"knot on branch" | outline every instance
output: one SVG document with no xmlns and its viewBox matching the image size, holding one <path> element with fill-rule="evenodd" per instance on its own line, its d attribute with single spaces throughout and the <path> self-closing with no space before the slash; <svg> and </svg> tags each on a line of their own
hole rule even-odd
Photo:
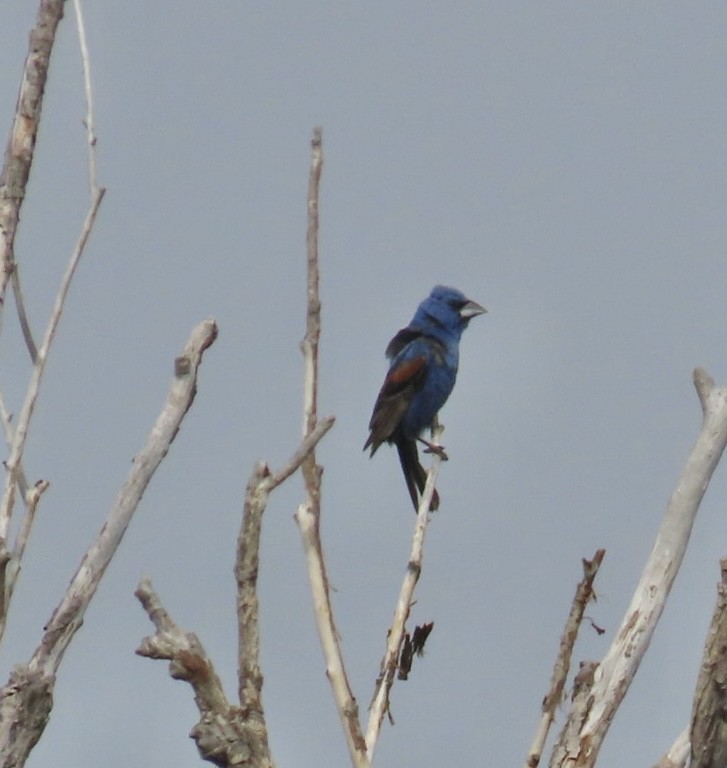
<svg viewBox="0 0 727 768">
<path fill-rule="evenodd" d="M 240 707 L 231 707 L 227 713 L 206 712 L 189 734 L 195 740 L 199 752 L 202 758 L 222 768 L 227 768 L 231 766 L 265 768 L 271 766 L 264 728 L 255 727 L 254 721 L 246 721 Z"/>
<path fill-rule="evenodd" d="M 53 688 L 56 676 L 31 671 L 24 665 L 13 670 L 6 685 L 0 691 L 0 742 L 4 744 L 4 758 L 11 761 L 14 754 L 20 765 L 20 755 L 27 755 L 35 745 L 46 727 L 53 705 Z"/>
</svg>

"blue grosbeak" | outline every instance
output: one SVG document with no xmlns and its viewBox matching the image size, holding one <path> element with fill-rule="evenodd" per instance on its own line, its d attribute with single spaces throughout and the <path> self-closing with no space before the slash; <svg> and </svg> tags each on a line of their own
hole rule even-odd
<svg viewBox="0 0 727 768">
<path fill-rule="evenodd" d="M 421 433 L 432 426 L 437 413 L 446 401 L 454 386 L 458 367 L 460 337 L 471 318 L 486 312 L 484 308 L 454 288 L 436 285 L 430 294 L 419 306 L 410 324 L 395 335 L 387 347 L 386 356 L 392 361 L 376 401 L 369 425 L 370 433 L 363 449 L 371 447 L 371 457 L 384 441 L 396 445 L 411 500 L 416 511 L 426 481 L 426 472 L 419 462 L 416 441 L 421 441 L 431 450 L 442 451 L 421 438 Z M 432 511 L 439 506 L 439 498 L 435 489 L 431 504 Z"/>
</svg>

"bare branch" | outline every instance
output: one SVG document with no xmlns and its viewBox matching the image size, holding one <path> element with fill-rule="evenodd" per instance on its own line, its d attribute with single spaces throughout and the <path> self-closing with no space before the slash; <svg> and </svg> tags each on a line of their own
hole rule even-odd
<svg viewBox="0 0 727 768">
<path fill-rule="evenodd" d="M 323 164 L 322 141 L 322 128 L 315 128 L 311 144 L 311 163 L 308 194 L 308 223 L 306 240 L 307 244 L 307 303 L 306 332 L 301 346 L 304 356 L 304 385 L 303 432 L 304 437 L 314 429 L 317 419 L 318 367 L 318 349 L 321 325 L 320 317 L 321 307 L 319 292 L 318 242 L 319 220 L 319 199 L 320 181 Z M 312 453 L 304 464 L 304 473 L 306 466 L 310 472 L 316 462 Z"/>
<path fill-rule="evenodd" d="M 85 125 L 87 134 L 89 183 L 92 199 L 98 191 L 96 164 L 96 147 L 97 139 L 94 128 L 93 95 L 91 80 L 90 58 L 88 48 L 82 11 L 81 0 L 73 0 L 76 19 L 78 36 L 83 68 L 84 82 L 84 91 L 86 103 L 86 110 Z"/>
<path fill-rule="evenodd" d="M 727 722 L 724 717 L 727 710 L 727 558 L 720 561 L 721 571 L 721 580 L 718 586 L 718 597 L 707 638 L 701 670 L 697 682 L 693 705 L 691 724 L 691 757 L 690 768 L 723 768 L 727 763 Z"/>
<path fill-rule="evenodd" d="M 562 702 L 573 650 L 587 605 L 594 598 L 593 583 L 605 555 L 605 549 L 598 549 L 591 560 L 582 559 L 584 575 L 576 590 L 560 641 L 560 647 L 551 678 L 551 686 L 542 703 L 542 716 L 536 735 L 528 753 L 526 768 L 536 768 L 539 764 L 550 727 L 554 721 L 557 708 Z"/>
<path fill-rule="evenodd" d="M 2 394 L 0 392 L 0 418 L 5 436 L 6 442 L 9 449 L 12 446 L 14 438 L 14 430 L 12 424 L 12 416 L 8 411 Z M 24 500 L 28 490 L 28 483 L 21 463 L 16 469 L 17 485 Z"/>
<path fill-rule="evenodd" d="M 442 459 L 442 453 L 434 451 L 432 457 L 432 463 L 428 472 L 426 485 L 421 497 L 416 518 L 409 560 L 396 605 L 391 627 L 387 637 L 387 649 L 381 664 L 380 672 L 369 709 L 369 717 L 366 735 L 366 746 L 369 760 L 372 760 L 384 715 L 389 710 L 389 698 L 405 633 L 405 628 L 413 599 L 414 590 L 420 576 L 422 565 L 424 540 L 429 517 L 430 505 Z M 432 432 L 432 445 L 440 445 L 443 426 L 437 423 Z"/>
<path fill-rule="evenodd" d="M 261 695 L 263 680 L 259 659 L 260 648 L 259 607 L 257 584 L 262 517 L 271 492 L 294 473 L 334 423 L 334 417 L 328 417 L 319 423 L 316 427 L 304 440 L 289 462 L 278 473 L 272 473 L 267 465 L 261 462 L 256 465 L 247 485 L 242 522 L 237 544 L 236 567 L 239 650 L 238 655 L 239 695 L 240 703 L 250 716 L 259 718 L 264 728 L 264 716 Z"/>
<path fill-rule="evenodd" d="M 322 421 L 304 441 L 286 465 L 277 473 L 272 473 L 266 464 L 261 462 L 255 467 L 247 486 L 242 526 L 237 546 L 236 575 L 238 586 L 239 660 L 239 696 L 241 706 L 230 706 L 212 663 L 196 635 L 184 632 L 177 627 L 159 601 L 148 580 L 142 580 L 136 594 L 157 630 L 155 637 L 145 639 L 137 651 L 139 655 L 170 660 L 171 677 L 191 682 L 201 718 L 191 733 L 203 758 L 219 766 L 255 765 L 265 768 L 274 766 L 270 752 L 261 694 L 263 680 L 259 662 L 259 618 L 257 582 L 261 520 L 270 493 L 299 468 L 303 460 L 332 426 L 335 419 L 329 418 Z"/>
<path fill-rule="evenodd" d="M 48 354 L 61 318 L 69 288 L 93 227 L 99 207 L 103 198 L 104 190 L 97 190 L 94 196 L 75 249 L 61 283 L 41 347 L 37 352 L 37 360 L 34 366 L 17 423 L 14 437 L 6 464 L 6 473 L 4 489 L 0 503 L 0 560 L 10 557 L 7 551 L 7 538 L 15 500 L 15 493 L 29 426 L 39 394 Z M 13 585 L 5 582 L 7 573 L 4 569 L 0 574 L 0 598 L 3 602 L 0 606 L 0 638 L 4 634 L 8 606 L 4 599 L 13 592 Z"/>
<path fill-rule="evenodd" d="M 13 291 L 13 295 L 21 329 L 32 364 L 36 365 L 38 361 L 38 352 L 29 323 L 26 310 L 20 282 L 19 269 L 19 265 L 15 263 L 12 271 L 11 280 Z"/>
<path fill-rule="evenodd" d="M 307 499 L 297 510 L 295 518 L 301 532 L 313 598 L 315 618 L 326 664 L 326 669 L 346 739 L 352 764 L 358 768 L 365 768 L 369 765 L 359 720 L 358 707 L 348 681 L 338 641 L 338 636 L 330 602 L 329 588 L 319 531 L 322 468 L 316 464 L 315 454 L 312 450 L 302 463 Z M 318 245 L 320 180 L 323 162 L 321 128 L 315 128 L 311 144 L 311 164 L 308 194 L 307 263 L 307 304 L 306 333 L 301 345 L 304 356 L 304 383 L 303 436 L 308 436 L 315 427 L 317 416 L 318 368 L 318 348 L 321 328 L 319 286 Z"/>
<path fill-rule="evenodd" d="M 578 738 L 579 729 L 591 706 L 591 693 L 594 676 L 598 666 L 595 662 L 581 662 L 578 673 L 575 678 L 571 700 L 571 710 L 559 737 L 549 764 L 550 768 L 557 766 L 566 765 L 570 768 L 577 764 L 572 761 L 569 762 L 569 756 L 567 752 L 567 745 Z"/>
<path fill-rule="evenodd" d="M 45 480 L 38 480 L 32 488 L 25 491 L 23 497 L 26 508 L 12 551 L 12 555 L 9 565 L 9 572 L 5 580 L 6 587 L 5 606 L 9 605 L 19 575 L 26 546 L 28 542 L 40 499 L 49 486 L 49 482 Z M 22 488 L 20 481 L 18 486 Z"/>
<path fill-rule="evenodd" d="M 196 394 L 198 369 L 204 353 L 217 337 L 217 325 L 209 318 L 194 328 L 180 358 L 175 360 L 175 375 L 164 406 L 141 451 L 134 458 L 132 467 L 112 509 L 97 538 L 86 553 L 63 599 L 48 623 L 44 640 L 34 654 L 31 664 L 50 673 L 55 673 L 64 652 L 81 623 L 85 610 L 94 594 L 107 567 L 117 549 L 146 488 L 159 465 L 166 455 Z"/>
<path fill-rule="evenodd" d="M 727 764 L 727 757 L 724 753 L 727 737 L 724 732 L 725 725 L 724 714 L 727 709 L 726 693 L 727 684 L 727 560 L 721 559 L 721 580 L 718 586 L 718 597 L 707 637 L 702 665 L 696 688 L 693 704 L 691 726 L 679 735 L 672 746 L 652 768 L 684 768 L 688 763 L 691 768 L 716 768 Z"/>
<path fill-rule="evenodd" d="M 213 320 L 205 320 L 193 330 L 181 357 L 175 361 L 175 376 L 163 408 L 142 449 L 136 456 L 131 469 L 117 499 L 96 539 L 88 549 L 63 598 L 46 626 L 42 639 L 27 665 L 16 668 L 9 682 L 0 691 L 0 768 L 9 768 L 22 765 L 45 727 L 52 705 L 52 691 L 57 671 L 66 649 L 82 623 L 85 612 L 113 555 L 116 551 L 141 498 L 153 474 L 167 453 L 195 396 L 198 369 L 204 352 L 214 341 L 218 330 Z M 42 712 L 26 726 L 24 716 L 35 711 Z M 15 727 L 18 722 L 24 722 L 24 728 Z"/>
<path fill-rule="evenodd" d="M 696 368 L 693 373 L 693 380 L 704 414 L 708 408 L 708 400 L 710 395 L 714 388 L 714 381 L 705 369 L 701 368 Z"/>
<path fill-rule="evenodd" d="M 241 707 L 230 705 L 224 692 L 222 685 L 204 648 L 195 634 L 185 632 L 176 625 L 162 605 L 149 580 L 143 578 L 135 593 L 156 629 L 156 633 L 151 637 L 144 638 L 136 653 L 149 658 L 170 660 L 169 671 L 172 678 L 188 682 L 194 690 L 195 699 L 201 718 L 191 733 L 203 758 L 223 768 L 235 766 L 253 766 L 261 768 L 274 768 L 268 748 L 266 731 L 262 723 L 262 729 L 255 718 L 248 718 Z"/>
<path fill-rule="evenodd" d="M 330 601 L 330 592 L 323 554 L 319 528 L 319 517 L 309 500 L 298 507 L 295 518 L 301 532 L 309 579 L 313 598 L 315 619 L 326 665 L 326 674 L 330 683 L 349 749 L 352 765 L 358 768 L 366 768 L 370 765 L 366 753 L 366 747 L 360 727 L 358 706 L 348 680 L 338 640 L 338 635 Z"/>
<path fill-rule="evenodd" d="M 136 589 L 135 594 L 156 629 L 155 635 L 143 639 L 136 653 L 147 658 L 168 660 L 174 662 L 170 667 L 170 674 L 175 679 L 188 680 L 194 689 L 196 702 L 201 709 L 221 711 L 227 709 L 229 705 L 220 680 L 214 671 L 208 657 L 196 635 L 182 631 L 173 621 L 159 599 L 148 578 L 143 578 Z"/>
<path fill-rule="evenodd" d="M 24 67 L 14 119 L 5 153 L 3 167 L 0 173 L 0 314 L 5 300 L 7 282 L 14 269 L 14 245 L 20 212 L 33 159 L 49 64 L 57 27 L 63 15 L 63 0 L 41 0 L 35 25 L 30 35 L 29 48 Z"/>
<path fill-rule="evenodd" d="M 689 731 L 685 729 L 677 738 L 672 746 L 652 768 L 686 768 L 687 763 L 690 756 L 690 746 Z"/>
<path fill-rule="evenodd" d="M 570 714 L 568 718 L 579 717 L 577 727 L 566 728 L 569 741 L 560 745 L 561 761 L 554 764 L 560 766 L 576 764 L 587 768 L 594 765 L 603 741 L 617 709 L 624 697 L 646 651 L 685 553 L 696 514 L 713 472 L 727 444 L 727 388 L 714 386 L 706 372 L 699 368 L 693 376 L 703 411 L 703 421 L 701 431 L 688 457 L 670 500 L 653 548 L 621 625 L 611 646 L 595 672 L 590 707 L 586 713 Z"/>
<path fill-rule="evenodd" d="M 47 358 L 64 306 L 70 284 L 93 227 L 105 190 L 99 189 L 95 181 L 95 159 L 90 68 L 79 0 L 74 0 L 78 23 L 87 107 L 86 121 L 89 138 L 89 165 L 92 182 L 91 203 L 78 242 L 60 286 L 41 348 L 37 348 L 28 320 L 21 288 L 18 268 L 14 258 L 14 241 L 21 206 L 33 157 L 50 54 L 63 8 L 63 2 L 42 0 L 36 27 L 31 35 L 31 43 L 19 96 L 15 120 L 6 152 L 0 186 L 0 260 L 4 266 L 0 281 L 0 305 L 4 298 L 8 276 L 12 275 L 12 284 L 20 325 L 33 365 L 33 370 L 16 428 L 13 432 L 10 428 L 6 410 L 3 405 L 3 421 L 10 444 L 4 489 L 0 503 L 0 560 L 5 566 L 11 558 L 7 540 L 15 499 L 16 484 L 25 500 L 29 488 L 22 469 L 22 457 L 30 421 L 39 392 Z M 20 567 L 20 561 L 31 530 L 38 499 L 31 508 L 26 504 L 26 511 L 13 553 L 14 569 L 0 569 L 0 638 L 4 632 L 9 602 Z"/>
</svg>

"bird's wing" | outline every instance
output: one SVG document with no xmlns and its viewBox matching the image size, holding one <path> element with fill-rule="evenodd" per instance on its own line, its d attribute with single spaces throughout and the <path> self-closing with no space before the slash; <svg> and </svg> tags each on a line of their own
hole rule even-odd
<svg viewBox="0 0 727 768">
<path fill-rule="evenodd" d="M 371 456 L 383 442 L 390 438 L 400 423 L 414 394 L 421 385 L 426 373 L 429 357 L 423 350 L 416 353 L 412 350 L 412 355 L 403 354 L 392 363 L 377 398 L 369 425 L 370 434 L 363 449 L 371 446 Z"/>
<path fill-rule="evenodd" d="M 398 331 L 396 335 L 390 341 L 385 351 L 386 357 L 393 360 L 407 345 L 422 336 L 421 331 L 407 327 Z"/>
</svg>

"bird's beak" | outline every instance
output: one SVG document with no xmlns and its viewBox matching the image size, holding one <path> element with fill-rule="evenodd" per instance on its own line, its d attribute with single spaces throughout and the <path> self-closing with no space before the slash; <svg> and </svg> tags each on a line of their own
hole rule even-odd
<svg viewBox="0 0 727 768">
<path fill-rule="evenodd" d="M 486 309 L 474 301 L 468 300 L 461 308 L 459 311 L 461 317 L 468 320 L 476 316 L 487 313 Z"/>
</svg>

